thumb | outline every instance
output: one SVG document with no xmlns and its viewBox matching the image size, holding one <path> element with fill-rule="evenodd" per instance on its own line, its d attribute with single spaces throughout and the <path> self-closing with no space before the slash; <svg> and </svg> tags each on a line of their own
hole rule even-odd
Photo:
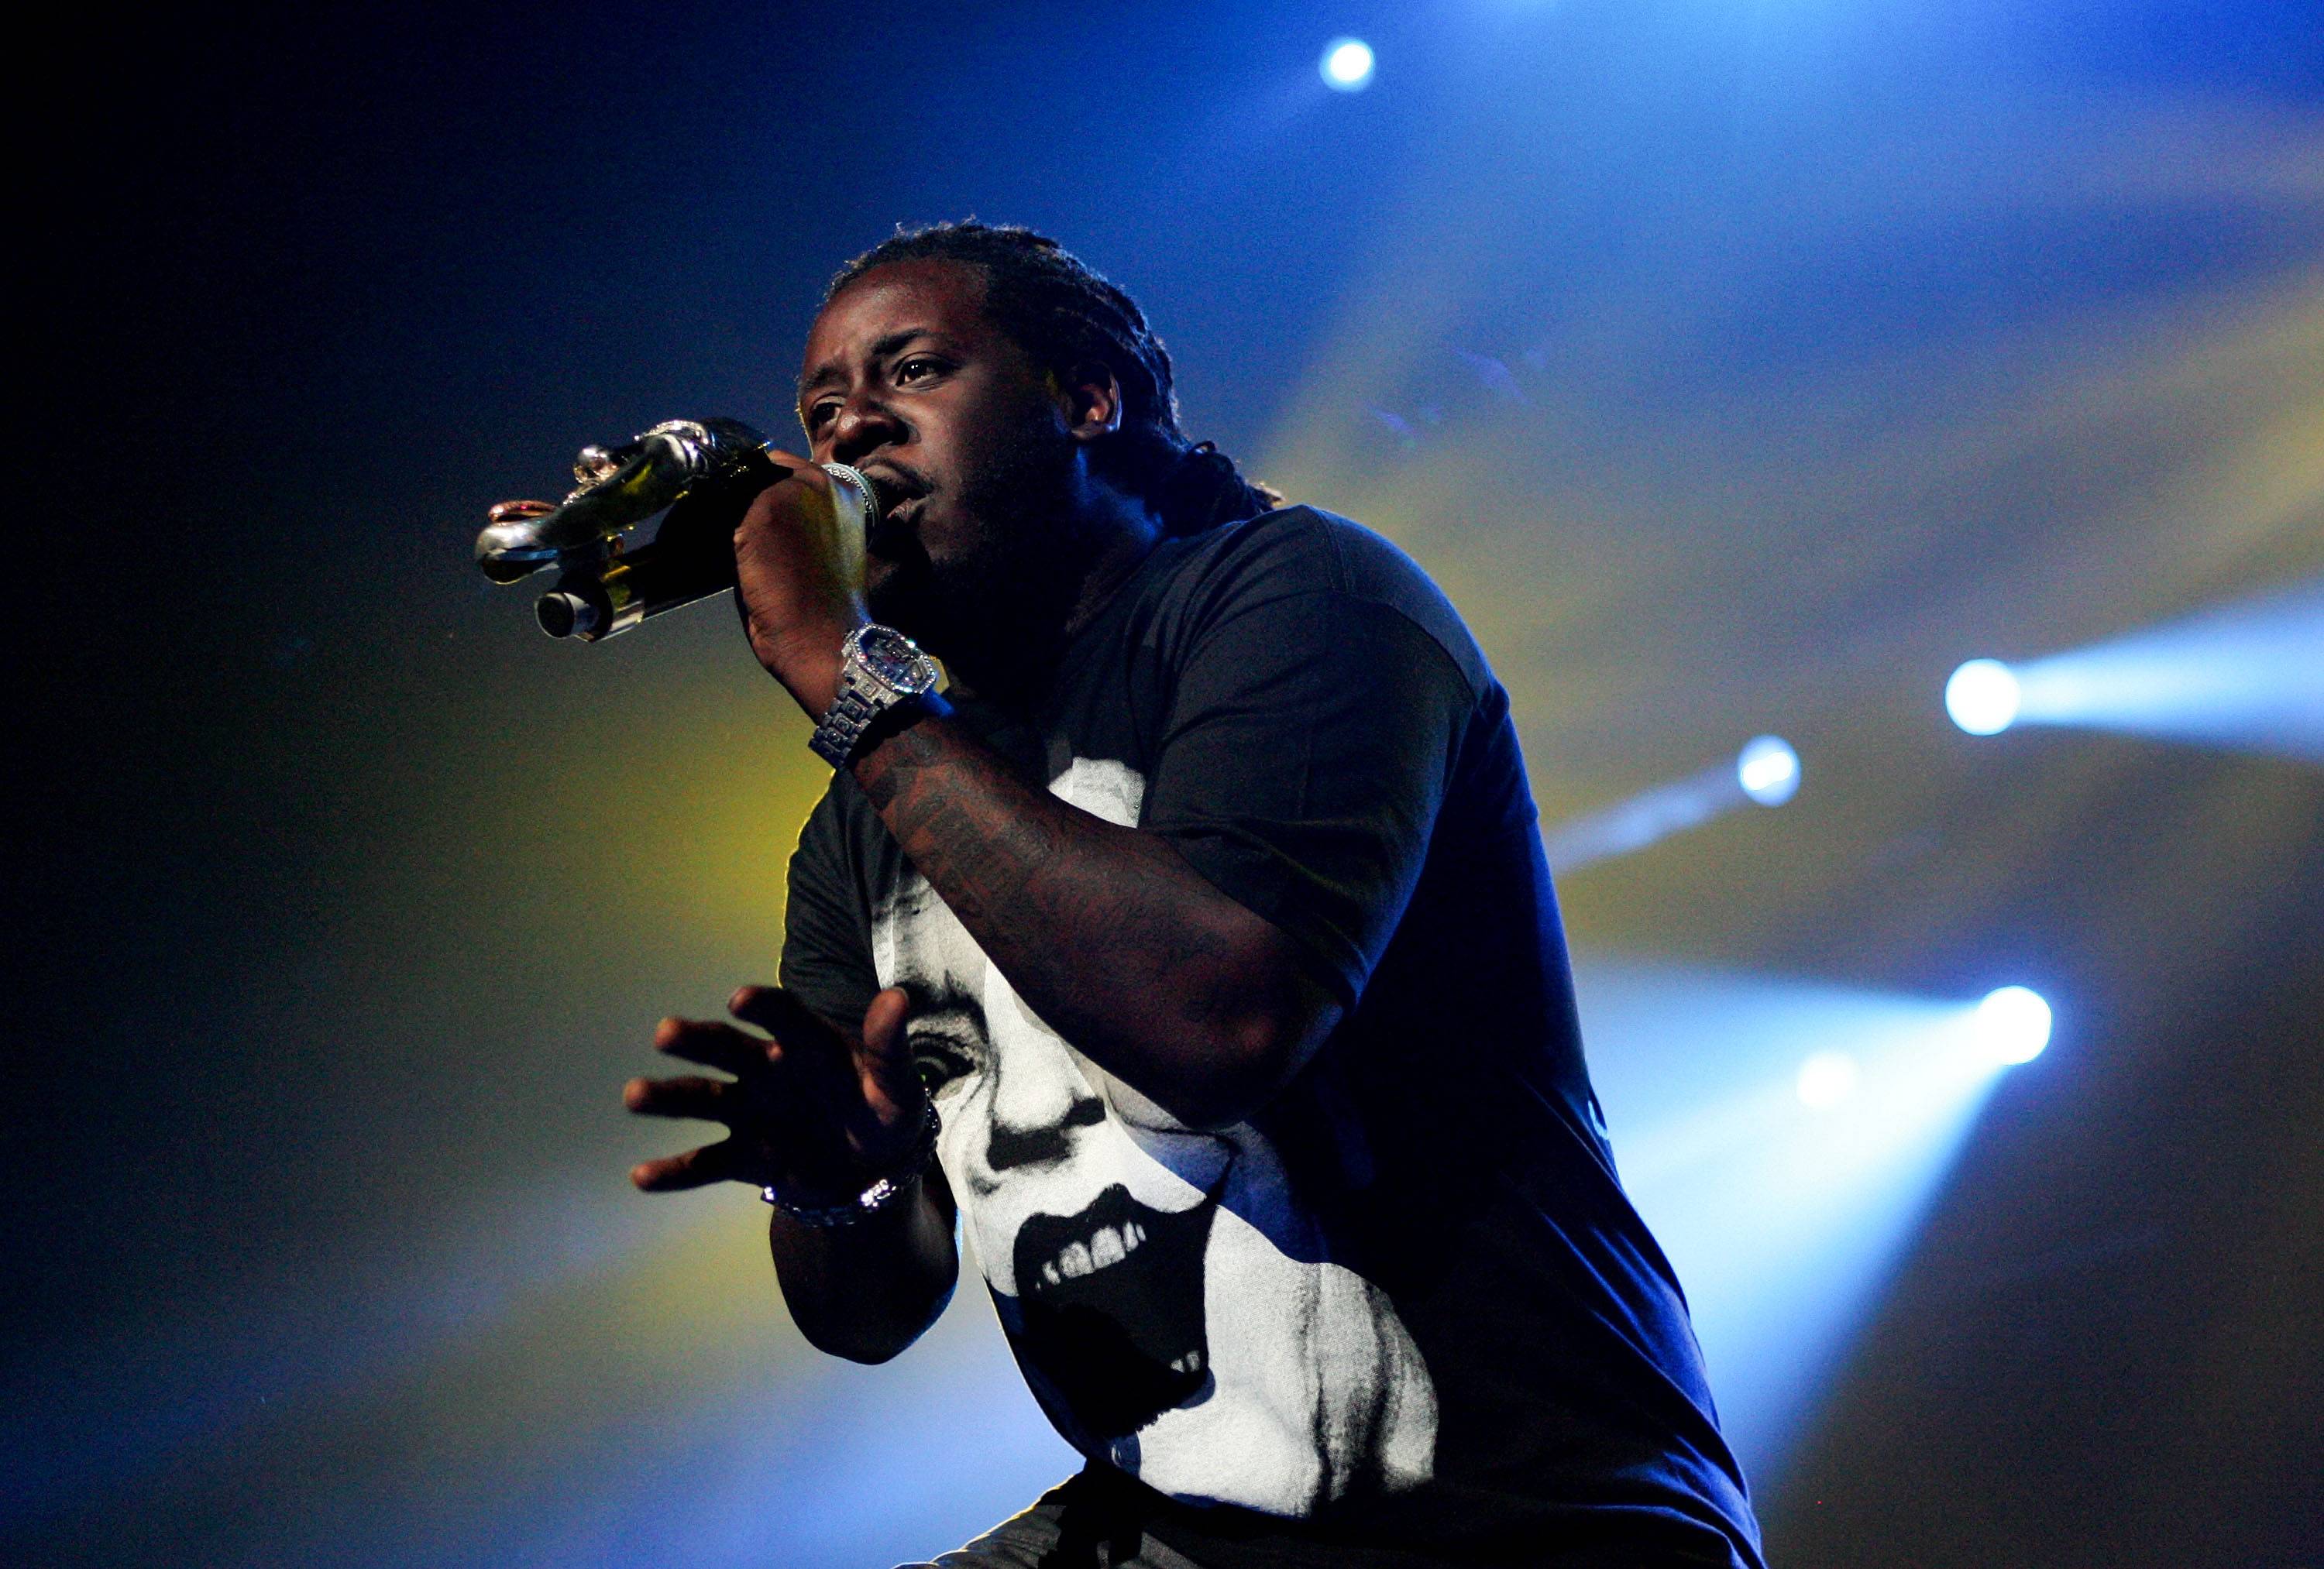
<svg viewBox="0 0 2324 1569">
<path fill-rule="evenodd" d="M 893 987 L 880 992 L 867 1007 L 863 1021 L 862 1047 L 856 1062 L 864 1099 L 886 1126 L 892 1128 L 909 1115 L 917 1116 L 925 1096 L 913 1062 L 905 1028 L 909 1012 L 908 993 Z"/>
</svg>

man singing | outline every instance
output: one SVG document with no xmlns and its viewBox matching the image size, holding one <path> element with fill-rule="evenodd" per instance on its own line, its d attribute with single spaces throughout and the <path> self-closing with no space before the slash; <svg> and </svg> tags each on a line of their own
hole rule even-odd
<svg viewBox="0 0 2324 1569">
<path fill-rule="evenodd" d="M 949 1300 L 964 1230 L 1032 1392 L 1088 1466 L 1023 1514 L 935 1564 L 945 1566 L 1761 1565 L 1756 1531 L 1670 1267 L 1620 1190 L 1584 1066 L 1563 938 L 1506 693 L 1449 603 L 1407 556 L 1350 520 L 1277 500 L 1180 431 L 1169 357 L 1130 298 L 1042 235 L 971 223 L 899 234 L 844 269 L 808 335 L 798 405 L 812 459 L 857 465 L 881 491 L 859 596 L 825 475 L 809 462 L 756 497 L 733 533 L 741 606 L 752 653 L 818 724 L 813 744 L 837 769 L 792 858 L 780 987 L 744 987 L 727 1022 L 664 1021 L 658 1048 L 733 1076 L 632 1081 L 632 1110 L 725 1123 L 733 1137 L 633 1170 L 649 1191 L 739 1179 L 765 1189 L 777 1277 L 801 1333 L 827 1353 L 877 1363 L 908 1346 Z"/>
</svg>

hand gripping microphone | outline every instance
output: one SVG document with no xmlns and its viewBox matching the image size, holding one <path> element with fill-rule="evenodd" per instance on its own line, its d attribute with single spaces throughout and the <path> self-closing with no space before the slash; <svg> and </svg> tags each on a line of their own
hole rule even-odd
<svg viewBox="0 0 2324 1569">
<path fill-rule="evenodd" d="M 730 589 L 736 583 L 732 545 L 733 509 L 715 506 L 682 507 L 679 502 L 732 493 L 738 501 L 784 477 L 763 436 L 737 420 L 712 419 L 666 421 L 615 448 L 585 446 L 573 465 L 577 485 L 560 503 L 515 500 L 493 506 L 476 544 L 477 564 L 495 583 L 511 583 L 551 565 L 560 570 L 558 581 L 536 603 L 537 620 L 548 635 L 592 642 L 628 630 L 650 617 Z M 844 463 L 819 465 L 831 478 L 845 572 L 862 581 L 865 535 L 881 511 L 878 492 L 867 476 Z M 652 542 L 629 549 L 626 532 L 666 509 L 669 511 Z"/>
</svg>

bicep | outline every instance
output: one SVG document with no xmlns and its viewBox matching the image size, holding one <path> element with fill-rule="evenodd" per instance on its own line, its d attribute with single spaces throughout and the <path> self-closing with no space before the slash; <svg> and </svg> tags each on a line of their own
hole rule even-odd
<svg viewBox="0 0 2324 1569">
<path fill-rule="evenodd" d="M 1431 634 L 1393 607 L 1338 592 L 1316 591 L 1249 608 L 1203 630 L 1178 674 L 1140 826 L 1167 839 L 1201 876 L 1282 932 L 1344 1005 L 1360 991 L 1411 895 L 1477 699 L 1466 674 Z"/>
</svg>

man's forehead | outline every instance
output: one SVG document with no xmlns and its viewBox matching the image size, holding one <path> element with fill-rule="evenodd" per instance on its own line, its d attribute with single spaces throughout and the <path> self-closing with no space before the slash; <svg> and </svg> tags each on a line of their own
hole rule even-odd
<svg viewBox="0 0 2324 1569">
<path fill-rule="evenodd" d="M 818 314 L 807 337 L 808 369 L 823 357 L 841 355 L 907 326 L 917 326 L 958 336 L 974 336 L 987 327 L 983 311 L 985 281 L 981 271 L 968 264 L 938 259 L 917 259 L 877 266 L 848 283 Z"/>
</svg>

